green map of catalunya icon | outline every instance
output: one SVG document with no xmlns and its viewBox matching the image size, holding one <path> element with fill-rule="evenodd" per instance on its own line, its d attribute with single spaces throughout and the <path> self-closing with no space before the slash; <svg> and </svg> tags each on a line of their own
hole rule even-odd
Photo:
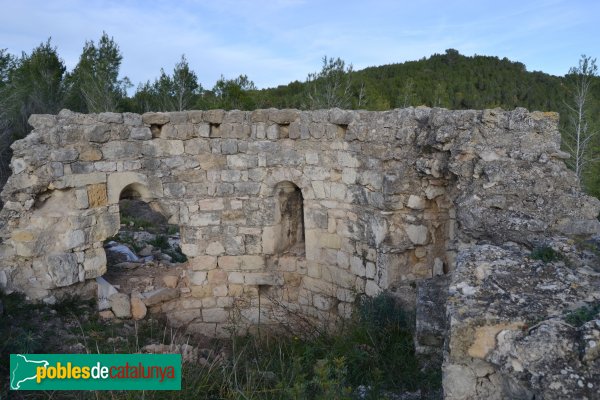
<svg viewBox="0 0 600 400">
<path fill-rule="evenodd" d="M 46 367 L 50 364 L 47 360 L 36 360 L 34 356 L 30 355 L 11 354 L 11 362 L 12 370 L 10 376 L 10 388 L 13 390 L 19 390 L 24 382 L 31 380 L 35 380 L 37 376 L 37 368 L 41 366 Z"/>
</svg>

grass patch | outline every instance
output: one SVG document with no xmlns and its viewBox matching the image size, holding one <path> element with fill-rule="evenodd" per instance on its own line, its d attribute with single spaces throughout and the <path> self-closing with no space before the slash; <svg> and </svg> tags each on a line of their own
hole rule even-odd
<svg viewBox="0 0 600 400">
<path fill-rule="evenodd" d="M 140 228 L 144 230 L 152 230 L 156 228 L 156 225 L 150 221 L 145 220 L 138 218 L 133 217 L 124 215 L 121 215 L 121 224 L 123 224 L 129 228 Z"/>
<path fill-rule="evenodd" d="M 534 259 L 543 261 L 545 263 L 561 260 L 563 258 L 562 254 L 555 250 L 549 246 L 541 246 L 533 249 L 531 253 L 531 258 Z"/>
<path fill-rule="evenodd" d="M 586 323 L 594 319 L 600 312 L 600 301 L 586 306 L 581 307 L 571 312 L 565 317 L 565 321 L 570 324 L 576 327 L 580 327 Z"/>
<path fill-rule="evenodd" d="M 177 225 L 168 225 L 167 230 L 167 235 L 171 236 L 177 234 L 179 231 L 179 226 Z"/>
<path fill-rule="evenodd" d="M 398 398 L 399 393 L 420 391 L 422 399 L 441 398 L 441 370 L 421 370 L 415 356 L 411 331 L 413 316 L 403 313 L 392 297 L 384 294 L 372 299 L 364 298 L 359 301 L 353 317 L 335 334 L 322 333 L 304 338 L 300 336 L 275 336 L 271 335 L 238 337 L 231 340 L 217 340 L 198 342 L 193 338 L 167 327 L 164 322 L 150 319 L 134 322 L 109 323 L 99 320 L 95 313 L 82 311 L 88 304 L 81 302 L 77 313 L 54 313 L 76 336 L 76 341 L 85 345 L 85 350 L 94 353 L 132 353 L 149 343 L 188 343 L 202 349 L 206 362 L 182 365 L 182 391 L 108 392 L 10 392 L 13 399 L 46 399 L 50 398 L 73 399 L 254 399 L 389 399 Z M 46 306 L 31 306 L 11 298 L 12 303 L 5 302 L 11 315 L 20 314 L 19 324 L 23 324 L 42 308 L 53 309 Z M 32 341 L 40 346 L 28 350 L 47 352 L 62 352 L 58 345 L 65 340 L 50 342 L 41 335 Z M 6 347 L 6 335 L 0 335 L 3 348 L 3 362 L 8 363 L 7 353 L 18 350 L 12 345 Z M 8 365 L 1 365 L 2 373 L 5 377 L 2 389 L 6 391 L 8 384 Z M 69 309 L 75 306 L 73 299 L 63 301 L 59 308 Z M 0 329 L 6 330 L 7 326 L 2 316 Z M 5 398 L 7 392 L 0 393 L 0 398 Z"/>
</svg>

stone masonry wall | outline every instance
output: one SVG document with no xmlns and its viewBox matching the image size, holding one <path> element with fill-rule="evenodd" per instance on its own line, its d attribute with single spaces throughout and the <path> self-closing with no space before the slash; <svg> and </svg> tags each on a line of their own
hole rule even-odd
<svg viewBox="0 0 600 400">
<path fill-rule="evenodd" d="M 598 201 L 581 194 L 575 177 L 564 165 L 556 114 L 517 110 L 449 111 L 444 109 L 412 108 L 383 112 L 330 110 L 308 111 L 270 109 L 249 112 L 216 110 L 164 113 L 83 115 L 64 110 L 57 115 L 33 115 L 28 122 L 35 128 L 25 139 L 13 143 L 12 175 L 0 195 L 5 204 L 0 214 L 0 287 L 6 291 L 22 291 L 31 299 L 51 300 L 59 288 L 73 287 L 105 274 L 107 264 L 102 242 L 120 229 L 118 202 L 123 191 L 134 191 L 181 228 L 182 251 L 190 258 L 178 297 L 161 305 L 172 323 L 196 332 L 219 336 L 231 324 L 234 311 L 241 326 L 273 323 L 292 312 L 329 323 L 349 315 L 357 294 L 375 295 L 381 291 L 452 271 L 458 251 L 476 241 L 529 243 L 550 234 L 588 234 L 598 231 Z"/>
</svg>

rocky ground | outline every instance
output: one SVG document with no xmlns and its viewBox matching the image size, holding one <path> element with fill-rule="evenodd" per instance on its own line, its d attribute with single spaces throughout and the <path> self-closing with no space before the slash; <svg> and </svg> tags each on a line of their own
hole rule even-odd
<svg viewBox="0 0 600 400">
<path fill-rule="evenodd" d="M 178 227 L 167 223 L 166 218 L 160 213 L 153 210 L 149 204 L 139 200 L 127 199 L 120 202 L 121 216 L 121 228 L 118 234 L 106 241 L 104 246 L 107 257 L 107 273 L 98 280 L 98 304 L 102 318 L 132 318 L 136 320 L 145 318 L 149 308 L 158 312 L 162 302 L 178 297 L 186 288 L 180 285 L 187 259 L 181 251 Z"/>
<path fill-rule="evenodd" d="M 459 256 L 456 270 L 451 277 L 447 310 L 449 329 L 444 367 L 444 391 L 447 399 L 485 398 L 490 399 L 599 399 L 600 384 L 600 235 L 590 239 L 566 238 L 553 238 L 527 252 L 513 243 L 506 243 L 502 246 L 483 244 L 473 246 Z"/>
</svg>

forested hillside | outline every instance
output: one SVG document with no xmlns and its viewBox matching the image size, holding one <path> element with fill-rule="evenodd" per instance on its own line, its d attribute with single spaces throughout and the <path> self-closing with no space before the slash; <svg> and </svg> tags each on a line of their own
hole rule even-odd
<svg viewBox="0 0 600 400">
<path fill-rule="evenodd" d="M 362 85 L 366 94 L 364 108 L 371 110 L 383 110 L 411 106 L 423 105 L 456 109 L 475 109 L 499 107 L 509 109 L 517 107 L 525 107 L 532 110 L 560 111 L 567 94 L 563 77 L 552 76 L 541 72 L 528 72 L 522 63 L 488 56 L 463 56 L 455 50 L 447 50 L 445 54 L 435 54 L 428 58 L 403 63 L 371 67 L 352 73 L 353 96 L 352 107 L 357 106 L 358 94 Z M 260 91 L 266 104 L 275 106 L 279 104 L 301 107 L 306 83 L 294 82 L 288 85 Z"/>
<path fill-rule="evenodd" d="M 310 109 L 335 107 L 374 110 L 382 110 L 421 105 L 454 109 L 512 108 L 523 107 L 533 110 L 561 112 L 561 127 L 566 145 L 576 143 L 573 133 L 583 129 L 590 138 L 586 143 L 585 165 L 581 169 L 580 175 L 588 192 L 598 196 L 600 191 L 600 165 L 596 160 L 600 147 L 600 135 L 596 135 L 600 119 L 600 84 L 595 63 L 589 56 L 583 68 L 581 62 L 563 77 L 528 71 L 522 63 L 491 56 L 465 56 L 453 49 L 416 61 L 371 67 L 356 71 L 345 60 L 324 57 L 320 71 L 307 74 L 307 79 L 268 89 L 257 89 L 249 76 L 241 75 L 236 78 L 221 77 L 211 89 L 203 88 L 196 74 L 183 55 L 173 71 L 158 71 L 156 80 L 139 84 L 131 97 L 126 94 L 133 86 L 128 78 L 119 76 L 120 63 L 123 57 L 116 42 L 105 33 L 97 42 L 85 42 L 79 62 L 72 72 L 67 70 L 56 49 L 48 39 L 29 54 L 14 56 L 0 49 L 0 185 L 9 173 L 10 143 L 28 133 L 27 117 L 32 113 L 55 113 L 63 107 L 80 112 L 126 111 L 141 113 L 149 111 L 168 111 L 217 108 L 246 110 L 269 107 Z M 581 76 L 587 77 L 588 91 L 582 104 L 574 104 Z"/>
</svg>

